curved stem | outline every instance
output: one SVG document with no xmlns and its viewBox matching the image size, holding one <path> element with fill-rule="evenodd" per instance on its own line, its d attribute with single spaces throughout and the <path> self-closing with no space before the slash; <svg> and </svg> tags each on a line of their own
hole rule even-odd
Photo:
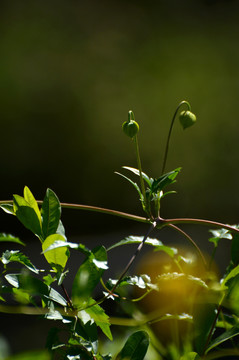
<svg viewBox="0 0 239 360">
<path fill-rule="evenodd" d="M 168 226 L 171 224 L 198 224 L 210 226 L 215 227 L 223 228 L 233 232 L 238 232 L 239 234 L 239 229 L 235 228 L 235 227 L 218 222 L 209 220 L 202 219 L 186 218 L 180 218 L 166 219 L 159 218 L 157 222 L 160 226 Z"/>
<path fill-rule="evenodd" d="M 190 104 L 186 101 L 182 101 L 177 107 L 172 119 L 169 131 L 166 145 L 165 150 L 164 156 L 162 169 L 161 174 L 163 174 L 165 169 L 168 153 L 170 139 L 172 131 L 172 130 L 177 113 L 180 107 L 185 104 L 188 108 L 190 112 L 191 108 Z"/>
<path fill-rule="evenodd" d="M 87 205 L 78 204 L 66 203 L 60 203 L 62 208 L 73 209 L 90 211 L 103 213 L 106 214 L 125 218 L 127 219 L 145 223 L 149 223 L 152 222 L 148 219 L 144 217 L 139 216 L 122 212 L 115 210 L 100 207 Z M 1 200 L 0 202 L 0 206 L 4 204 L 11 204 L 14 202 L 11 200 Z M 44 201 L 37 201 L 37 202 L 40 206 L 43 202 Z"/>
<path fill-rule="evenodd" d="M 195 247 L 201 258 L 203 263 L 205 266 L 205 267 L 207 266 L 206 261 L 203 255 L 203 254 L 198 246 L 190 236 L 185 232 L 181 229 L 175 225 L 171 224 L 168 225 L 168 226 L 174 229 L 180 233 L 189 240 L 191 244 Z"/>
<path fill-rule="evenodd" d="M 145 187 L 143 178 L 142 173 L 142 168 L 140 156 L 139 150 L 138 139 L 136 134 L 134 138 L 134 139 L 136 151 L 137 162 L 139 171 L 140 179 L 141 189 L 145 202 L 146 200 Z"/>
</svg>

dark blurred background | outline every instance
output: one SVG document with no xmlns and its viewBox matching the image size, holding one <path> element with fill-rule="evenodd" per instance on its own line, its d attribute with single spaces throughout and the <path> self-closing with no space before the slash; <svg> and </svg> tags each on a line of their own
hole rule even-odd
<svg viewBox="0 0 239 360">
<path fill-rule="evenodd" d="M 175 186 L 178 194 L 167 198 L 162 205 L 162 217 L 179 217 L 186 216 L 204 218 L 231 223 L 239 223 L 239 186 L 238 152 L 239 114 L 238 100 L 239 92 L 239 2 L 235 0 L 193 0 L 170 0 L 144 1 L 140 0 L 104 1 L 91 0 L 13 1 L 2 0 L 0 4 L 0 110 L 1 132 L 1 178 L 0 199 L 11 199 L 13 193 L 21 194 L 25 185 L 29 186 L 37 199 L 43 199 L 47 187 L 53 188 L 62 202 L 82 203 L 110 208 L 142 215 L 137 195 L 132 186 L 113 172 L 121 170 L 122 165 L 137 166 L 132 142 L 121 132 L 121 125 L 127 118 L 128 110 L 133 110 L 140 125 L 139 140 L 144 171 L 157 178 L 161 172 L 163 152 L 172 115 L 180 101 L 189 100 L 198 120 L 194 127 L 183 131 L 177 121 L 173 132 L 166 171 L 182 166 L 182 171 Z M 107 234 L 122 231 L 126 233 L 134 226 L 127 220 L 117 219 L 110 216 L 63 210 L 63 220 L 68 236 Z M 23 235 L 22 231 L 15 218 L 2 212 L 0 231 Z"/>
</svg>

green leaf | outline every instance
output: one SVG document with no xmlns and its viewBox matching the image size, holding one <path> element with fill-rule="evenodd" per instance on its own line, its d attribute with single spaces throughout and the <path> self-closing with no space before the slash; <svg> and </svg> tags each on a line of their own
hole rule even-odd
<svg viewBox="0 0 239 360">
<path fill-rule="evenodd" d="M 172 273 L 168 273 L 160 275 L 157 276 L 157 280 L 158 282 L 162 281 L 173 280 L 177 281 L 179 279 L 184 279 L 189 280 L 189 281 L 194 283 L 199 286 L 204 287 L 202 288 L 208 289 L 208 288 L 207 284 L 200 278 L 196 277 L 184 273 L 180 273 L 174 272 Z"/>
<path fill-rule="evenodd" d="M 239 325 L 236 326 L 226 331 L 218 337 L 211 342 L 208 347 L 206 351 L 206 353 L 210 351 L 212 349 L 223 343 L 228 340 L 231 339 L 236 336 L 239 335 Z"/>
<path fill-rule="evenodd" d="M 175 178 L 176 178 L 181 169 L 180 167 L 172 171 L 165 174 L 164 174 L 157 179 L 154 179 L 154 180 L 151 187 L 152 192 L 155 193 L 169 185 L 170 185 L 175 182 Z"/>
<path fill-rule="evenodd" d="M 39 271 L 31 262 L 28 257 L 19 251 L 13 251 L 6 250 L 2 255 L 1 260 L 4 265 L 6 265 L 11 262 L 16 262 L 20 263 L 24 265 L 30 270 L 33 272 L 38 274 L 39 272 Z"/>
<path fill-rule="evenodd" d="M 48 236 L 56 233 L 59 225 L 61 214 L 61 206 L 58 198 L 54 192 L 50 189 L 47 189 L 46 194 L 44 198 L 41 210 L 42 216 L 42 228 L 44 239 Z"/>
<path fill-rule="evenodd" d="M 29 295 L 34 296 L 40 296 L 42 300 L 50 300 L 55 302 L 63 306 L 67 306 L 67 302 L 56 290 L 45 284 L 40 280 L 32 276 L 27 272 L 24 272 L 20 274 L 7 274 L 5 277 L 8 282 L 14 287 L 21 289 L 29 293 Z"/>
<path fill-rule="evenodd" d="M 227 289 L 228 287 L 227 288 L 226 284 L 229 280 L 233 278 L 239 274 L 239 265 L 237 266 L 230 271 L 228 275 L 224 278 L 221 284 L 221 290 L 223 290 L 223 291 Z"/>
<path fill-rule="evenodd" d="M 27 304 L 30 303 L 30 294 L 29 294 L 21 289 L 17 288 L 13 288 L 12 291 L 13 294 L 17 302 L 19 302 L 23 304 Z"/>
<path fill-rule="evenodd" d="M 20 244 L 24 246 L 26 245 L 18 238 L 10 234 L 0 233 L 0 242 L 11 242 Z"/>
<path fill-rule="evenodd" d="M 86 299 L 89 298 L 94 289 L 98 283 L 104 271 L 104 269 L 98 267 L 96 263 L 93 261 L 94 259 L 98 261 L 105 262 L 107 261 L 107 254 L 105 249 L 102 245 L 92 250 L 92 254 L 87 256 L 85 260 L 79 268 L 75 277 L 74 282 L 73 280 L 72 295 L 73 303 L 80 304 Z"/>
<path fill-rule="evenodd" d="M 154 179 L 151 179 L 143 172 L 141 173 L 143 178 L 145 181 L 149 186 L 150 188 L 153 180 Z M 125 166 L 123 166 L 123 168 L 128 170 L 132 172 L 138 176 L 140 176 L 140 171 L 137 169 L 131 167 Z"/>
<path fill-rule="evenodd" d="M 186 354 L 181 357 L 180 356 L 180 360 L 198 360 L 200 359 L 199 355 L 195 352 L 190 352 Z"/>
<path fill-rule="evenodd" d="M 36 212 L 35 211 L 24 198 L 18 195 L 13 195 L 14 210 L 18 219 L 25 227 L 31 231 L 42 240 L 42 233 L 41 222 Z"/>
<path fill-rule="evenodd" d="M 32 208 L 33 208 L 39 220 L 39 221 L 41 225 L 41 214 L 37 203 L 33 195 L 30 190 L 26 185 L 24 188 L 24 198 L 30 206 Z"/>
<path fill-rule="evenodd" d="M 131 183 L 134 187 L 138 193 L 140 197 L 140 199 L 143 203 L 144 199 L 143 196 L 139 187 L 137 183 L 133 182 L 131 179 L 120 173 L 116 172 L 115 173 L 121 176 Z"/>
<path fill-rule="evenodd" d="M 104 334 L 111 340 L 113 340 L 113 338 L 110 329 L 110 325 L 109 318 L 106 314 L 104 310 L 97 304 L 96 305 L 86 308 L 85 311 L 90 317 L 90 318 L 94 320 L 97 326 L 99 326 Z M 89 305 L 93 304 L 94 302 L 94 300 L 92 298 L 91 301 L 90 300 Z"/>
<path fill-rule="evenodd" d="M 91 253 L 91 252 L 85 245 L 81 244 L 73 243 L 60 240 L 57 240 L 45 250 L 44 251 L 43 253 L 45 253 L 51 250 L 63 247 L 73 249 L 78 250 L 84 254 L 86 255 L 90 255 Z"/>
<path fill-rule="evenodd" d="M 235 266 L 239 264 L 239 234 L 235 232 L 233 234 L 231 249 L 231 257 L 232 261 Z"/>
<path fill-rule="evenodd" d="M 12 204 L 1 204 L 0 207 L 5 212 L 12 215 L 15 215 L 14 208 Z"/>
<path fill-rule="evenodd" d="M 6 276 L 5 274 L 5 279 L 7 280 L 9 284 L 16 288 L 19 288 L 19 274 L 7 274 Z"/>
<path fill-rule="evenodd" d="M 66 242 L 66 238 L 64 236 L 57 234 L 52 234 L 54 235 L 49 235 L 45 240 L 42 245 L 42 249 L 45 257 L 49 264 L 58 265 L 62 267 L 63 270 L 65 266 L 68 259 L 67 251 L 67 247 L 53 247 L 53 248 L 49 250 L 49 247 L 57 241 Z"/>
<path fill-rule="evenodd" d="M 148 237 L 145 242 L 145 245 L 149 245 L 155 247 L 155 251 L 163 251 L 167 253 L 170 257 L 172 257 L 177 254 L 177 249 L 172 247 L 165 246 L 160 240 L 151 238 Z M 142 236 L 129 236 L 119 242 L 115 244 L 114 244 L 107 249 L 107 251 L 111 250 L 119 246 L 123 246 L 124 245 L 140 243 L 142 242 L 144 237 Z"/>
<path fill-rule="evenodd" d="M 208 304 L 204 303 L 206 304 L 196 304 L 194 307 L 193 314 L 194 324 L 195 346 L 196 350 L 200 356 L 202 353 L 204 348 L 211 330 L 214 320 L 215 322 L 216 312 L 216 306 L 213 304 Z"/>
<path fill-rule="evenodd" d="M 149 338 L 148 334 L 144 331 L 137 331 L 130 336 L 126 342 L 122 350 L 118 355 L 116 359 L 117 360 L 143 360 L 146 354 L 149 344 Z"/>
<path fill-rule="evenodd" d="M 151 324 L 162 321 L 169 320 L 186 321 L 193 323 L 193 317 L 191 315 L 184 313 L 182 314 L 166 314 L 162 316 L 158 317 L 155 319 L 150 320 L 150 324 Z"/>
<path fill-rule="evenodd" d="M 148 275 L 144 274 L 140 276 L 128 276 L 122 279 L 118 285 L 119 286 L 124 286 L 129 285 L 136 286 L 142 289 L 150 288 L 151 289 L 158 290 L 158 289 L 157 285 L 151 283 L 151 279 Z M 117 282 L 118 284 L 118 280 L 114 279 L 109 279 L 107 283 L 107 288 L 111 289 Z"/>
</svg>

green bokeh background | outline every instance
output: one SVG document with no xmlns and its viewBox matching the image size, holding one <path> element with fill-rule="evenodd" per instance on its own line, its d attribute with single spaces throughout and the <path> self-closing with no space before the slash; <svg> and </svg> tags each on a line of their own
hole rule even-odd
<svg viewBox="0 0 239 360">
<path fill-rule="evenodd" d="M 129 184 L 115 174 L 123 165 L 136 166 L 133 144 L 121 131 L 121 123 L 127 119 L 128 110 L 133 110 L 140 125 L 139 140 L 144 171 L 155 177 L 160 175 L 164 147 L 171 118 L 180 100 L 188 100 L 197 116 L 198 122 L 194 127 L 183 131 L 177 122 L 173 131 L 167 169 L 171 170 L 179 166 L 183 167 L 176 186 L 178 193 L 163 203 L 162 216 L 182 216 L 207 217 L 231 223 L 238 222 L 239 198 L 238 144 L 239 120 L 238 98 L 239 92 L 239 1 L 170 0 L 166 1 L 92 1 L 3 1 L 0 6 L 0 110 L 1 132 L 1 182 L 0 199 L 11 198 L 13 193 L 20 193 L 27 184 L 38 199 L 42 199 L 48 186 L 58 194 L 61 201 L 97 205 L 141 214 L 136 194 Z M 64 215 L 70 232 L 79 234 L 92 221 L 88 214 L 75 215 L 70 212 Z M 94 217 L 95 231 L 104 231 L 120 224 L 107 217 Z M 4 213 L 1 230 L 5 231 L 8 219 Z"/>
</svg>

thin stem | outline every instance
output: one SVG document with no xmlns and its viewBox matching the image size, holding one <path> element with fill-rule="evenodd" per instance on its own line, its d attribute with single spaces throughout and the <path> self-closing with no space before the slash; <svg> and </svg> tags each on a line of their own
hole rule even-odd
<svg viewBox="0 0 239 360">
<path fill-rule="evenodd" d="M 73 305 L 71 300 L 65 287 L 62 283 L 61 286 L 61 287 L 66 297 L 68 304 L 69 305 L 71 309 L 73 309 Z"/>
<path fill-rule="evenodd" d="M 170 127 L 169 131 L 166 145 L 165 150 L 164 156 L 162 169 L 161 174 L 165 173 L 164 172 L 167 160 L 169 145 L 171 135 L 175 119 L 178 111 L 181 106 L 185 104 L 188 108 L 190 112 L 191 108 L 190 104 L 186 101 L 182 101 L 178 106 L 173 116 Z"/>
<path fill-rule="evenodd" d="M 127 219 L 145 223 L 150 223 L 150 220 L 144 217 L 139 216 L 122 212 L 116 210 L 108 209 L 100 207 L 79 204 L 65 203 L 60 203 L 62 208 L 74 209 L 79 210 L 84 210 L 89 211 L 98 212 L 106 214 L 125 218 Z M 11 200 L 0 200 L 0 205 L 7 204 L 11 204 L 14 202 Z M 42 205 L 43 201 L 37 201 L 38 205 Z"/>
<path fill-rule="evenodd" d="M 168 226 L 174 229 L 179 232 L 190 241 L 191 244 L 195 247 L 201 258 L 203 263 L 205 266 L 206 268 L 206 261 L 199 247 L 198 246 L 190 236 L 185 232 L 181 229 L 175 225 L 171 224 L 168 225 Z"/>
<path fill-rule="evenodd" d="M 137 248 L 135 252 L 126 266 L 119 278 L 117 282 L 114 286 L 111 291 L 111 293 L 113 293 L 125 275 L 128 271 L 129 269 L 132 265 L 135 259 L 141 250 L 147 238 L 153 229 L 156 227 L 157 223 L 156 220 L 150 227 L 144 237 L 142 241 Z"/>
<path fill-rule="evenodd" d="M 142 174 L 142 168 L 140 156 L 139 150 L 138 139 L 136 134 L 134 137 L 134 140 L 136 152 L 137 163 L 139 171 L 140 179 L 141 189 L 143 196 L 145 204 L 146 209 L 147 208 L 146 199 L 146 194 L 144 182 Z"/>
<path fill-rule="evenodd" d="M 158 225 L 161 227 L 163 226 L 167 226 L 171 224 L 198 224 L 210 226 L 214 227 L 223 228 L 228 230 L 232 232 L 238 232 L 239 234 L 239 229 L 235 228 L 235 227 L 218 222 L 209 220 L 202 219 L 186 218 L 182 218 L 164 219 L 160 218 L 158 221 Z"/>
</svg>

